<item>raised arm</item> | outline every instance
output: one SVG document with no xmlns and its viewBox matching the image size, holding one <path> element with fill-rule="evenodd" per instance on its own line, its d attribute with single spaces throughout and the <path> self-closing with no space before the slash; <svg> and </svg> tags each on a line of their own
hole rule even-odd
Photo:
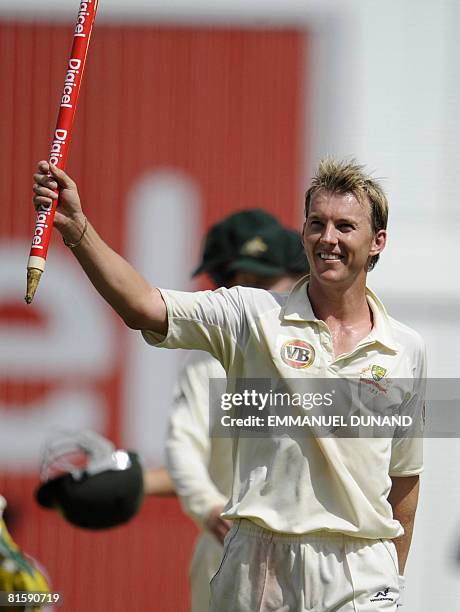
<svg viewBox="0 0 460 612">
<path fill-rule="evenodd" d="M 121 317 L 129 328 L 142 330 L 147 329 L 165 335 L 167 331 L 167 311 L 160 292 L 149 284 L 129 263 L 107 245 L 96 232 L 83 213 L 76 184 L 64 171 L 45 161 L 38 163 L 38 172 L 34 174 L 33 201 L 36 208 L 58 197 L 53 190 L 59 185 L 60 191 L 60 198 L 54 221 L 54 225 L 67 243 L 95 288 L 100 294 Z"/>
</svg>

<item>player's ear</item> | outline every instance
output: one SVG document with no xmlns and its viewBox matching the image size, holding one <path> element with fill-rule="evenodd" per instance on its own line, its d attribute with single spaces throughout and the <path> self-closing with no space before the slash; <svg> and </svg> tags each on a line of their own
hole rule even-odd
<svg viewBox="0 0 460 612">
<path fill-rule="evenodd" d="M 380 254 L 384 249 L 386 245 L 387 235 L 386 230 L 382 229 L 373 235 L 372 240 L 369 251 L 369 256 L 371 257 Z"/>
</svg>

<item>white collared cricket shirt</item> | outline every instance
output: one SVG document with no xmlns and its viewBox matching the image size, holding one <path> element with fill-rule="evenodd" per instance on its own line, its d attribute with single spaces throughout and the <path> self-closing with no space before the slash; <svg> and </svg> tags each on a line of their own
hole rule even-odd
<svg viewBox="0 0 460 612">
<path fill-rule="evenodd" d="M 424 343 L 416 332 L 389 317 L 380 301 L 367 289 L 367 298 L 373 317 L 373 329 L 350 353 L 334 356 L 331 333 L 325 323 L 315 318 L 307 294 L 308 279 L 302 279 L 288 295 L 240 287 L 192 293 L 161 290 L 168 312 L 168 332 L 165 339 L 150 331 L 143 332 L 146 341 L 159 347 L 207 350 L 220 361 L 227 373 L 230 392 L 233 380 L 242 379 L 264 379 L 280 381 L 292 392 L 307 383 L 317 390 L 318 381 L 351 380 L 352 410 L 367 403 L 369 399 L 378 405 L 380 401 L 390 402 L 393 407 L 411 406 L 411 414 L 422 414 L 423 392 L 426 365 Z M 265 436 L 245 437 L 234 430 L 233 447 L 233 491 L 223 515 L 228 519 L 247 518 L 265 528 L 282 533 L 301 534 L 322 530 L 369 538 L 394 538 L 403 533 L 402 527 L 392 516 L 392 509 L 387 499 L 391 484 L 391 476 L 412 476 L 423 470 L 421 437 L 349 437 L 341 435 L 306 436 L 272 433 L 269 427 Z M 340 396 L 334 400 L 337 405 L 346 400 Z M 305 413 L 301 405 L 297 411 Z"/>
</svg>

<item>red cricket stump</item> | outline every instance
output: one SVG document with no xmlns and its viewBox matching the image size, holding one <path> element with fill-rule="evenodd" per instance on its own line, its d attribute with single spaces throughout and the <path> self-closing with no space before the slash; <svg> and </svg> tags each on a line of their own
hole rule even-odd
<svg viewBox="0 0 460 612">
<path fill-rule="evenodd" d="M 97 10 L 98 0 L 81 0 L 73 36 L 73 43 L 65 77 L 56 126 L 51 146 L 49 161 L 61 169 L 65 168 L 76 108 L 85 65 L 93 25 Z M 37 212 L 35 227 L 27 268 L 27 291 L 25 299 L 26 303 L 31 304 L 45 266 L 48 248 L 52 230 L 54 217 L 59 200 L 54 200 L 50 205 L 41 205 Z M 60 193 L 57 188 L 56 193 Z"/>
</svg>

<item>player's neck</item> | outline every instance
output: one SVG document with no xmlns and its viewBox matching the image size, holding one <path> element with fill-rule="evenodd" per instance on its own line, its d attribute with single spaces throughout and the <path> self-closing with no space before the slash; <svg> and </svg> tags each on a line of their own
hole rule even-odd
<svg viewBox="0 0 460 612">
<path fill-rule="evenodd" d="M 355 282 L 349 286 L 343 286 L 325 285 L 317 282 L 316 278 L 311 278 L 308 287 L 308 296 L 314 313 L 317 318 L 326 322 L 331 319 L 333 319 L 345 325 L 362 324 L 370 319 L 370 313 L 365 291 L 365 278 L 360 282 Z"/>
</svg>

